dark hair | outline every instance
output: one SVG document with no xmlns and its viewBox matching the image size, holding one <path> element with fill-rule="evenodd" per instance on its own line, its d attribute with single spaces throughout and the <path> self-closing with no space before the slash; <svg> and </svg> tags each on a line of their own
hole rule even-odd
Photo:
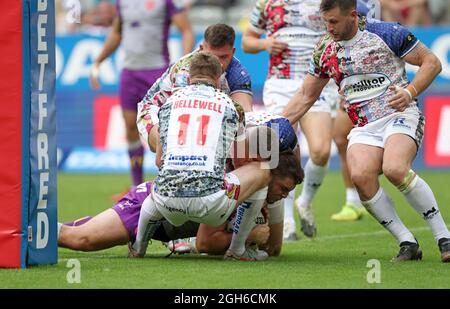
<svg viewBox="0 0 450 309">
<path fill-rule="evenodd" d="M 271 172 L 274 177 L 278 177 L 282 178 L 289 177 L 294 180 L 295 184 L 301 184 L 304 178 L 304 172 L 301 166 L 300 160 L 293 151 L 287 150 L 289 151 L 284 151 L 280 153 L 279 157 L 279 161 L 277 167 L 271 170 Z"/>
<path fill-rule="evenodd" d="M 197 77 L 199 78 L 203 77 L 209 78 L 213 80 L 217 80 L 221 76 L 222 72 L 222 67 L 218 58 L 214 55 L 210 53 L 204 52 L 196 52 L 192 57 L 190 61 L 190 65 L 189 70 L 190 78 L 191 80 Z"/>
<path fill-rule="evenodd" d="M 204 39 L 207 44 L 214 48 L 219 48 L 227 45 L 234 46 L 235 40 L 235 32 L 233 28 L 228 25 L 224 24 L 215 24 L 209 26 L 206 30 L 204 34 Z"/>
<path fill-rule="evenodd" d="M 320 6 L 320 11 L 325 12 L 333 9 L 337 7 L 339 7 L 342 12 L 349 12 L 347 11 L 356 9 L 357 5 L 357 0 L 322 0 Z"/>
</svg>

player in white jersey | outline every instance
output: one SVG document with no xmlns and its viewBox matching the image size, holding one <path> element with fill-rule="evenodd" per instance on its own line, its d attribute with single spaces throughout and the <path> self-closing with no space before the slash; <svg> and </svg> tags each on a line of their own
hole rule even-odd
<svg viewBox="0 0 450 309">
<path fill-rule="evenodd" d="M 350 178 L 346 159 L 348 142 L 347 137 L 352 128 L 352 123 L 342 107 L 344 106 L 339 106 L 333 126 L 333 139 L 337 147 L 340 159 L 341 167 L 341 172 L 346 191 L 346 200 L 340 211 L 332 215 L 331 219 L 335 221 L 354 221 L 360 219 L 367 213 L 360 200 L 356 189 Z M 373 19 L 381 20 L 381 10 L 379 0 L 358 0 L 357 5 L 358 13 Z"/>
<path fill-rule="evenodd" d="M 319 12 L 320 0 L 291 0 L 287 1 L 271 0 L 258 0 L 252 14 L 250 26 L 244 34 L 242 43 L 244 51 L 251 53 L 256 53 L 266 50 L 270 53 L 269 72 L 264 86 L 263 99 L 266 108 L 269 112 L 280 114 L 303 81 L 308 72 L 309 62 L 314 47 L 321 37 L 325 34 L 326 30 Z M 338 93 L 336 85 L 330 82 L 309 112 L 300 121 L 300 125 L 308 143 L 310 158 L 305 166 L 305 180 L 301 195 L 295 202 L 300 213 L 302 230 L 307 237 L 314 237 L 316 230 L 311 206 L 314 196 L 322 183 L 327 170 L 331 147 L 333 120 L 338 107 Z M 292 191 L 285 201 L 285 240 L 297 240 L 293 210 L 295 191 Z M 265 31 L 267 38 L 261 38 Z"/>
<path fill-rule="evenodd" d="M 301 118 L 313 104 L 331 78 L 338 84 L 345 98 L 346 110 L 354 126 L 349 135 L 349 146 L 347 154 L 351 178 L 356 187 L 362 203 L 373 217 L 395 237 L 400 244 L 400 251 L 393 261 L 417 260 L 422 259 L 422 252 L 416 239 L 401 221 L 396 212 L 392 201 L 380 186 L 378 174 L 383 173 L 390 182 L 397 187 L 409 203 L 424 219 L 430 226 L 444 262 L 450 262 L 450 233 L 443 219 L 431 188 L 411 168 L 412 163 L 422 142 L 424 126 L 424 118 L 418 107 L 415 98 L 427 88 L 442 69 L 439 59 L 409 31 L 399 24 L 371 20 L 358 16 L 356 9 L 356 0 L 321 0 L 321 12 L 326 24 L 328 33 L 315 48 L 309 73 L 302 86 L 290 101 L 283 113 L 292 122 Z M 406 77 L 405 63 L 420 66 L 415 77 L 410 83 Z"/>
<path fill-rule="evenodd" d="M 223 92 L 218 90 L 222 68 L 217 58 L 210 54 L 200 52 L 193 56 L 190 65 L 190 86 L 181 89 L 172 95 L 159 111 L 160 125 L 160 139 L 161 147 L 157 147 L 157 160 L 161 159 L 161 167 L 152 189 L 152 194 L 144 201 L 141 210 L 136 241 L 130 248 L 130 257 L 144 256 L 148 242 L 164 217 L 173 225 L 178 226 L 189 220 L 214 226 L 220 226 L 239 204 L 238 218 L 231 244 L 233 250 L 231 256 L 238 259 L 257 260 L 266 258 L 267 254 L 258 249 L 253 251 L 245 246 L 245 241 L 252 227 L 251 223 L 261 208 L 267 195 L 267 188 L 272 178 L 270 169 L 259 168 L 269 164 L 258 162 L 250 163 L 224 176 L 225 161 L 230 152 L 230 148 L 238 131 L 239 121 L 244 115 L 238 113 L 234 106 L 234 102 Z M 283 187 L 292 189 L 299 180 L 292 176 Z M 240 204 L 245 201 L 245 205 Z"/>
<path fill-rule="evenodd" d="M 99 75 L 100 69 L 100 64 L 112 54 L 121 45 L 124 53 L 123 69 L 121 73 L 119 91 L 122 114 L 125 124 L 133 187 L 143 182 L 143 166 L 144 148 L 141 143 L 136 125 L 137 105 L 144 96 L 147 90 L 167 68 L 169 64 L 168 35 L 171 22 L 182 33 L 183 52 L 187 53 L 191 51 L 195 42 L 194 35 L 184 6 L 177 1 L 171 0 L 117 0 L 117 15 L 114 20 L 112 28 L 100 53 L 95 60 L 92 69 L 90 79 L 92 87 L 97 91 L 100 87 Z M 114 198 L 117 202 L 128 190 L 126 192 L 119 194 Z"/>
<path fill-rule="evenodd" d="M 183 57 L 165 71 L 162 75 L 153 85 L 138 105 L 137 125 L 140 133 L 144 140 L 148 141 L 151 150 L 155 152 L 158 138 L 158 110 L 173 93 L 189 84 L 189 68 L 190 62 L 193 56 L 200 51 L 203 51 L 211 53 L 218 57 L 223 69 L 223 73 L 221 79 L 220 89 L 228 95 L 247 111 L 252 111 L 252 100 L 251 79 L 247 70 L 234 55 L 235 31 L 231 26 L 224 24 L 213 24 L 206 29 L 204 33 L 204 41 L 197 50 Z"/>
<path fill-rule="evenodd" d="M 297 137 L 295 132 L 288 120 L 284 117 L 263 111 L 249 112 L 245 113 L 246 128 L 251 128 L 259 126 L 270 127 L 276 131 L 279 139 L 279 152 L 288 152 L 293 151 L 292 155 L 299 161 L 299 147 L 297 141 Z M 284 199 L 271 203 L 267 201 L 274 201 L 273 194 L 282 187 L 282 182 L 272 181 L 269 187 L 268 195 L 266 199 L 268 218 L 268 225 L 270 233 L 267 243 L 263 246 L 264 250 L 271 256 L 278 256 L 281 252 L 283 237 L 284 205 Z M 224 243 L 217 240 L 222 238 L 224 234 L 216 234 L 221 229 L 202 225 L 199 229 L 197 236 L 197 250 L 205 252 L 222 252 Z M 233 157 L 233 169 L 239 167 L 253 160 L 245 157 Z"/>
</svg>

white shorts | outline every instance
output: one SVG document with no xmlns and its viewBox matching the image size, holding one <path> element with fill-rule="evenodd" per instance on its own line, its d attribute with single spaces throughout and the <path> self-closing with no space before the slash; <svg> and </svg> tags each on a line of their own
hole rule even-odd
<svg viewBox="0 0 450 309">
<path fill-rule="evenodd" d="M 425 120 L 422 114 L 417 107 L 409 108 L 403 112 L 395 113 L 372 122 L 362 127 L 353 128 L 348 135 L 348 148 L 354 144 L 364 144 L 383 148 L 388 137 L 394 134 L 404 134 L 410 136 L 415 141 L 418 148 L 421 146 L 423 139 Z"/>
<path fill-rule="evenodd" d="M 226 185 L 226 189 L 217 192 L 213 194 L 201 197 L 184 197 L 182 198 L 168 197 L 156 193 L 152 186 L 152 197 L 159 212 L 174 226 L 179 226 L 183 224 L 187 221 L 192 221 L 207 224 L 213 226 L 218 226 L 224 223 L 236 208 L 240 187 L 238 178 L 231 173 L 226 175 L 225 179 Z"/>
<path fill-rule="evenodd" d="M 304 80 L 276 79 L 267 79 L 264 85 L 263 94 L 263 100 L 266 110 L 275 114 L 281 114 L 283 110 L 291 98 L 302 84 Z M 308 112 L 325 112 L 330 113 L 332 118 L 336 118 L 337 111 L 339 104 L 339 99 L 338 88 L 331 79 L 322 92 L 319 98 L 309 110 Z"/>
</svg>

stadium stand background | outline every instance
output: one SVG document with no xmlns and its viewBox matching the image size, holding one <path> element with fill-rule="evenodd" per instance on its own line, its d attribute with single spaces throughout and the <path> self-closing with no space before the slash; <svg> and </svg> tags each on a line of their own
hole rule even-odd
<svg viewBox="0 0 450 309">
<path fill-rule="evenodd" d="M 101 91 L 95 92 L 90 89 L 88 82 L 90 66 L 101 47 L 115 13 L 115 0 L 56 0 L 56 28 L 57 90 L 56 94 L 58 130 L 57 138 L 59 153 L 60 170 L 67 172 L 126 172 L 128 162 L 125 146 L 124 129 L 118 104 L 117 91 L 121 54 L 120 50 L 110 59 L 102 64 L 101 77 L 103 84 Z M 441 169 L 450 167 L 450 0 L 382 0 L 382 9 L 385 16 L 401 16 L 403 22 L 412 28 L 415 34 L 440 57 L 443 65 L 443 71 L 427 92 L 419 97 L 420 104 L 427 118 L 425 142 L 416 162 L 415 168 Z M 255 2 L 251 0 L 184 0 L 189 9 L 189 15 L 196 33 L 197 43 L 200 43 L 204 29 L 210 24 L 221 22 L 232 25 L 237 30 L 236 55 L 249 69 L 252 79 L 256 109 L 261 108 L 262 89 L 266 74 L 268 57 L 263 53 L 256 55 L 249 55 L 242 52 L 240 45 L 242 32 L 248 25 L 248 21 Z M 169 45 L 172 61 L 181 56 L 180 35 L 172 30 Z M 155 172 L 151 153 L 146 153 L 145 168 L 147 172 Z M 79 8 L 79 22 L 67 22 L 77 14 L 73 14 L 77 4 Z M 338 168 L 338 161 L 335 156 L 331 162 L 331 168 Z M 407 67 L 410 79 L 415 75 L 412 67 Z M 303 154 L 307 155 L 306 145 L 302 144 Z M 407 16 L 420 16 L 416 20 Z M 413 15 L 419 9 L 420 15 Z"/>
</svg>

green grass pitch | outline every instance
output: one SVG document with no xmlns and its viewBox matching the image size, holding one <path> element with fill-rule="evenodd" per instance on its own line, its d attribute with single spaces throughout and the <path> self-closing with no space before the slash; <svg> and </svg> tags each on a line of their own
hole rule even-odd
<svg viewBox="0 0 450 309">
<path fill-rule="evenodd" d="M 344 188 L 339 172 L 329 172 L 313 204 L 319 233 L 314 241 L 303 238 L 298 241 L 285 243 L 280 257 L 272 258 L 263 262 L 225 262 L 218 256 L 191 255 L 164 257 L 168 252 L 158 241 L 151 244 L 146 258 L 139 260 L 126 259 L 127 248 L 123 246 L 103 251 L 87 253 L 59 249 L 59 261 L 57 265 L 33 267 L 24 270 L 0 269 L 1 288 L 207 288 L 417 288 L 450 288 L 450 264 L 441 263 L 438 248 L 427 225 L 396 190 L 381 177 L 383 185 L 395 201 L 399 215 L 419 240 L 424 254 L 423 261 L 394 264 L 389 261 L 398 251 L 398 243 L 372 217 L 364 217 L 361 221 L 346 223 L 330 221 L 331 214 L 339 210 L 344 201 Z M 93 215 L 112 206 L 111 195 L 125 189 L 129 182 L 129 175 L 72 175 L 60 174 L 58 181 L 58 221 L 67 221 L 87 215 Z M 446 223 L 450 224 L 450 172 L 424 172 L 420 175 L 428 182 L 434 191 Z M 71 268 L 67 266 L 70 259 L 78 259 L 81 266 L 81 283 L 68 283 L 66 278 Z M 380 283 L 368 283 L 367 279 L 370 269 L 367 265 L 372 258 L 380 261 Z"/>
</svg>

